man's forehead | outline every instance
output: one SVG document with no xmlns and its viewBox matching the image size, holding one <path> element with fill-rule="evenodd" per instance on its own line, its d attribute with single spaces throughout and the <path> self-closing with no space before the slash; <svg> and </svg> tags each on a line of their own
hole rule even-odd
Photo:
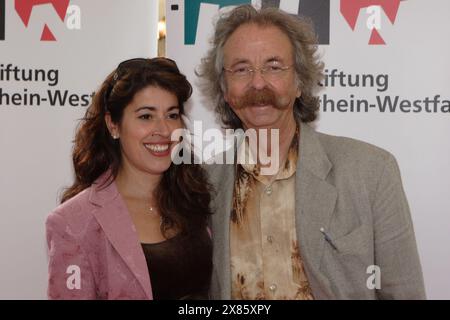
<svg viewBox="0 0 450 320">
<path fill-rule="evenodd" d="M 289 39 L 285 32 L 278 26 L 271 24 L 267 24 L 245 23 L 236 28 L 229 36 L 225 43 L 225 45 L 232 42 L 235 43 L 246 43 L 250 42 L 263 40 L 267 39 L 272 41 L 277 40 L 289 40 Z"/>
<path fill-rule="evenodd" d="M 271 25 L 244 24 L 236 29 L 226 41 L 224 47 L 224 57 L 227 62 L 234 63 L 242 61 L 258 59 L 258 60 L 267 61 L 274 59 L 283 61 L 289 59 L 292 53 L 292 45 L 288 36 L 277 26 Z"/>
</svg>

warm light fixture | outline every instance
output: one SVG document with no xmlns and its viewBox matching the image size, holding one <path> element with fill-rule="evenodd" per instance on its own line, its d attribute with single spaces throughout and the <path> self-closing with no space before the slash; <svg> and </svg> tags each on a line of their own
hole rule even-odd
<svg viewBox="0 0 450 320">
<path fill-rule="evenodd" d="M 162 39 L 166 37 L 166 22 L 164 17 L 162 20 L 158 22 L 158 39 Z"/>
</svg>

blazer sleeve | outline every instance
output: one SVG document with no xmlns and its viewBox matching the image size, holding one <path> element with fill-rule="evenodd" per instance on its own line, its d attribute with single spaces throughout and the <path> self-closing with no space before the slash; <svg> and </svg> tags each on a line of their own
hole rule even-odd
<svg viewBox="0 0 450 320">
<path fill-rule="evenodd" d="M 394 157 L 389 154 L 385 167 L 379 179 L 376 194 L 373 205 L 374 221 L 375 255 L 375 263 L 380 268 L 381 282 L 381 287 L 377 292 L 379 299 L 425 299 L 426 297 L 422 272 L 410 211 L 405 193 L 402 184 L 400 170 Z"/>
<path fill-rule="evenodd" d="M 96 293 L 94 277 L 88 259 L 82 248 L 73 235 L 69 226 L 62 215 L 55 211 L 48 216 L 46 223 L 46 232 L 49 258 L 48 271 L 48 287 L 47 294 L 49 299 L 96 299 Z"/>
</svg>

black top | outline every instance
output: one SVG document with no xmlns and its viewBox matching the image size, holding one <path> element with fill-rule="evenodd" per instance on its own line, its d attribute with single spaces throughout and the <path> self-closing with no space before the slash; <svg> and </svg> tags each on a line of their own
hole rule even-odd
<svg viewBox="0 0 450 320">
<path fill-rule="evenodd" d="M 197 232 L 191 235 L 183 235 L 179 234 L 174 237 L 159 243 L 149 244 L 141 243 L 145 255 L 149 271 L 151 281 L 153 296 L 154 300 L 203 299 L 207 299 L 212 269 L 212 243 L 208 233 L 205 228 L 202 232 Z"/>
</svg>

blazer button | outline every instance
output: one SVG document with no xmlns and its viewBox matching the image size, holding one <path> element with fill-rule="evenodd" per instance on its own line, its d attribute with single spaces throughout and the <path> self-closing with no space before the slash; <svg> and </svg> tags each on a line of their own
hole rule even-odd
<svg viewBox="0 0 450 320">
<path fill-rule="evenodd" d="M 267 195 L 271 195 L 272 193 L 272 187 L 270 186 L 268 186 L 265 191 L 265 192 Z"/>
<path fill-rule="evenodd" d="M 273 284 L 269 286 L 269 290 L 273 292 L 275 292 L 277 288 L 276 284 Z"/>
</svg>

